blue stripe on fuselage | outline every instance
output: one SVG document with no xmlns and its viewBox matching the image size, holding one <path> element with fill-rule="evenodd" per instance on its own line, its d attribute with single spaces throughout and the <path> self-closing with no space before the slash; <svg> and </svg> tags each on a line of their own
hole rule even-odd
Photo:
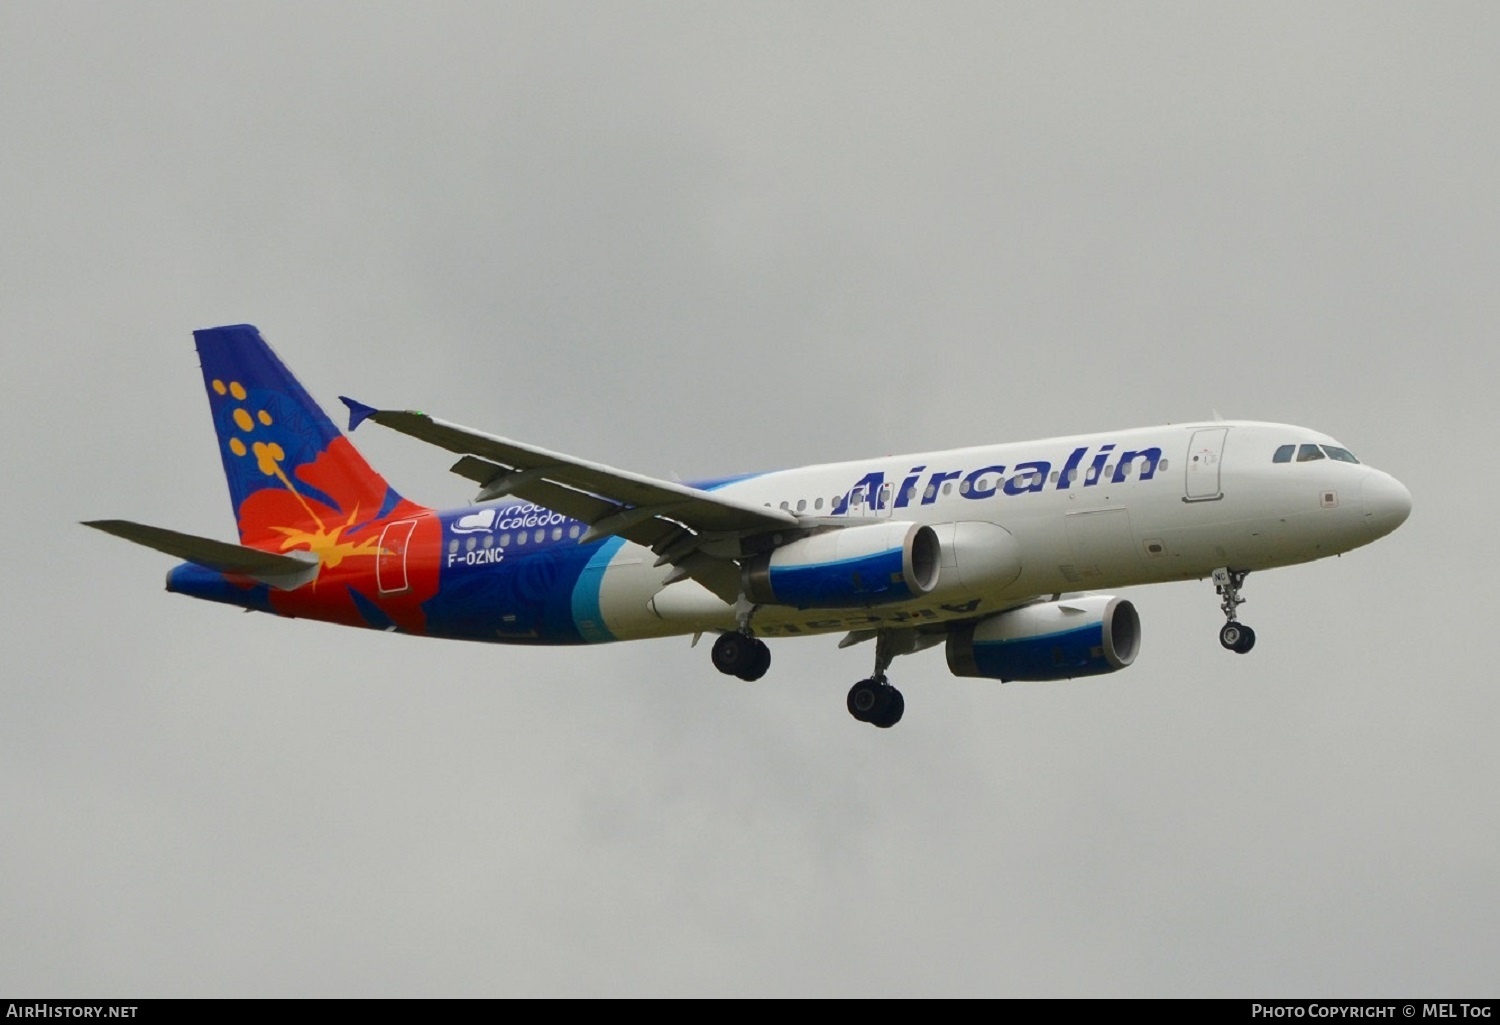
<svg viewBox="0 0 1500 1025">
<path fill-rule="evenodd" d="M 623 538 L 611 537 L 595 545 L 588 546 L 594 551 L 573 588 L 571 605 L 573 624 L 584 641 L 592 643 L 608 642 L 616 639 L 604 623 L 600 605 L 600 594 L 604 573 L 614 555 L 625 543 Z"/>
</svg>

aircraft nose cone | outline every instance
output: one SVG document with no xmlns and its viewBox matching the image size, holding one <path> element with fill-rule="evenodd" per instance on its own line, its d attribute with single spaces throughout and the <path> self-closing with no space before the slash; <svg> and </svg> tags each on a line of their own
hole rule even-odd
<svg viewBox="0 0 1500 1025">
<path fill-rule="evenodd" d="M 1366 525 L 1376 538 L 1387 534 L 1399 527 L 1409 516 L 1412 505 L 1411 495 L 1406 487 L 1390 475 L 1374 470 L 1362 484 L 1361 493 Z"/>
</svg>

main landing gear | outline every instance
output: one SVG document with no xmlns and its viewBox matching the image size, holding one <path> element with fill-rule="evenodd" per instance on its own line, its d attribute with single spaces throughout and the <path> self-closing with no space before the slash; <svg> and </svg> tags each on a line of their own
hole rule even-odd
<svg viewBox="0 0 1500 1025">
<path fill-rule="evenodd" d="M 1246 600 L 1238 594 L 1249 571 L 1237 571 L 1226 568 L 1213 570 L 1212 577 L 1217 593 L 1222 597 L 1221 608 L 1228 620 L 1219 632 L 1220 643 L 1225 648 L 1240 654 L 1248 653 L 1255 644 L 1255 633 L 1253 629 L 1238 622 L 1236 618 L 1236 608 Z"/>
<path fill-rule="evenodd" d="M 904 713 L 904 699 L 900 691 L 890 685 L 885 673 L 897 653 L 894 635 L 891 631 L 882 630 L 877 634 L 875 670 L 871 677 L 855 683 L 848 693 L 847 709 L 856 720 L 869 723 L 883 729 L 888 729 L 900 721 Z"/>
<path fill-rule="evenodd" d="M 890 684 L 885 674 L 896 655 L 909 653 L 935 643 L 935 639 L 918 637 L 914 631 L 888 630 L 875 631 L 876 643 L 875 669 L 871 677 L 857 682 L 849 691 L 846 704 L 848 711 L 856 719 L 886 730 L 898 723 L 904 714 L 905 703 L 902 694 Z M 772 656 L 767 645 L 752 634 L 747 623 L 739 629 L 721 634 L 712 646 L 712 661 L 719 672 L 748 681 L 758 680 L 768 671 Z"/>
<path fill-rule="evenodd" d="M 764 642 L 748 633 L 736 631 L 720 635 L 712 647 L 712 662 L 720 672 L 747 681 L 759 680 L 768 671 L 771 661 L 771 651 Z"/>
</svg>

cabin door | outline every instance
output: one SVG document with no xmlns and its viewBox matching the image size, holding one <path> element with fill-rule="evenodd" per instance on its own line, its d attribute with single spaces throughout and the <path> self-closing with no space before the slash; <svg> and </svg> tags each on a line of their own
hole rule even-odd
<svg viewBox="0 0 1500 1025">
<path fill-rule="evenodd" d="M 1228 428 L 1211 428 L 1196 431 L 1192 434 L 1185 464 L 1187 501 L 1210 501 L 1222 498 L 1221 481 L 1221 461 Z"/>
</svg>

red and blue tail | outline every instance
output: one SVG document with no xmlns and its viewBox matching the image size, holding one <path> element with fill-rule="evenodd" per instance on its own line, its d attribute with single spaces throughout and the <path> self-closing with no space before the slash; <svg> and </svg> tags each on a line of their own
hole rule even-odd
<svg viewBox="0 0 1500 1025">
<path fill-rule="evenodd" d="M 198 330 L 194 333 L 241 543 L 284 550 L 296 547 L 318 550 L 357 526 L 418 508 L 405 501 L 361 456 L 283 364 L 253 325 L 235 325 Z"/>
</svg>

